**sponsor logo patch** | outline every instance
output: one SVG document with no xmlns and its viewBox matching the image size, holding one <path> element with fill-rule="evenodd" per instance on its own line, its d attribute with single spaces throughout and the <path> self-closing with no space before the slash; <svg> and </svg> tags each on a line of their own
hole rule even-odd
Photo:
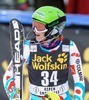
<svg viewBox="0 0 89 100">
<path fill-rule="evenodd" d="M 62 51 L 65 52 L 69 52 L 69 45 L 62 45 Z"/>
<path fill-rule="evenodd" d="M 30 48 L 30 52 L 37 52 L 37 45 L 31 45 Z"/>
</svg>

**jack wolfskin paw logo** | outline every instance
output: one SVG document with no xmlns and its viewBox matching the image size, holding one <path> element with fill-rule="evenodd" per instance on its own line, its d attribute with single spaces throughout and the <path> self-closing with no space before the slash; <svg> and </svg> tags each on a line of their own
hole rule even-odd
<svg viewBox="0 0 89 100">
<path fill-rule="evenodd" d="M 68 57 L 67 59 L 68 55 L 69 54 L 63 53 L 62 53 L 58 55 L 57 62 L 58 60 L 61 64 L 67 61 Z"/>
</svg>

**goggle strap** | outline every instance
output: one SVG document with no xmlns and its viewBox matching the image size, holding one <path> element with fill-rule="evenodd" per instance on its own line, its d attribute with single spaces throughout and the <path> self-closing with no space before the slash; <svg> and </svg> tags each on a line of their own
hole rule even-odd
<svg viewBox="0 0 89 100">
<path fill-rule="evenodd" d="M 54 26 L 59 24 L 64 21 L 66 21 L 66 16 L 64 16 L 48 24 L 46 24 L 46 28 L 48 29 L 54 27 Z"/>
</svg>

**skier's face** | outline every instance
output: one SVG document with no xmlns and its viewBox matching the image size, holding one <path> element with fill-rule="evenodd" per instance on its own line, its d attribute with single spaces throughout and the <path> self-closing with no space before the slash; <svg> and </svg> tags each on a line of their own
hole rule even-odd
<svg viewBox="0 0 89 100">
<path fill-rule="evenodd" d="M 41 41 L 46 39 L 45 34 L 46 31 L 47 33 L 47 28 L 46 30 L 45 25 L 38 22 L 33 21 L 32 24 L 33 31 L 35 32 L 36 38 L 37 41 Z"/>
</svg>

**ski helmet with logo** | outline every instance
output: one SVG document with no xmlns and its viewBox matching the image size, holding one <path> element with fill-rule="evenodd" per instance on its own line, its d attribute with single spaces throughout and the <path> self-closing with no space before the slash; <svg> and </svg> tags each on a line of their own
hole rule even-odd
<svg viewBox="0 0 89 100">
<path fill-rule="evenodd" d="M 59 34 L 60 36 L 65 26 L 66 21 L 66 17 L 63 11 L 56 7 L 50 6 L 43 6 L 39 8 L 33 13 L 32 18 L 33 20 L 43 24 L 45 25 L 46 29 L 48 29 L 48 30 L 45 35 L 46 36 L 46 40 L 49 40 L 54 38 L 58 36 Z"/>
</svg>

